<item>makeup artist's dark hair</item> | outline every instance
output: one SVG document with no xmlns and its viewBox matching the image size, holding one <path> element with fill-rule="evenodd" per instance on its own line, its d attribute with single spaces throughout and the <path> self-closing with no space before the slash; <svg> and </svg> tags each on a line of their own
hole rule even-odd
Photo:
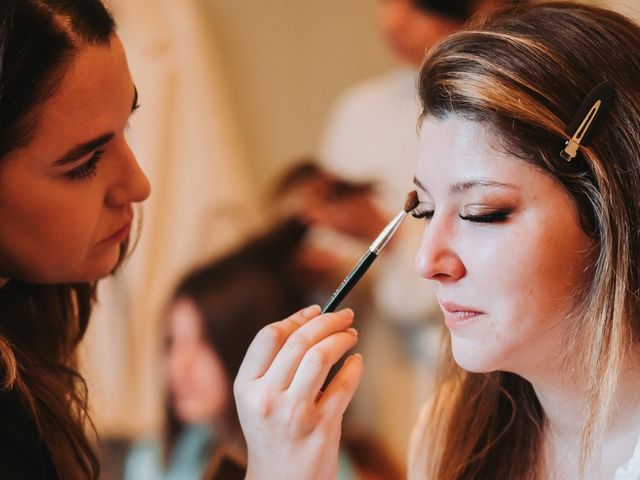
<svg viewBox="0 0 640 480">
<path fill-rule="evenodd" d="M 587 284 L 579 287 L 570 321 L 574 328 L 566 342 L 566 363 L 588 379 L 587 404 L 580 461 L 581 476 L 593 460 L 594 445 L 602 440 L 603 427 L 610 411 L 613 393 L 625 355 L 640 343 L 640 146 L 640 92 L 636 86 L 640 75 L 640 28 L 625 17 L 608 10 L 577 3 L 561 2 L 517 6 L 495 13 L 482 23 L 445 39 L 431 51 L 421 69 L 419 85 L 424 117 L 441 119 L 452 116 L 481 123 L 498 138 L 501 149 L 550 173 L 562 183 L 575 202 L 583 229 L 597 242 Z M 545 415 L 530 383 L 517 375 L 504 372 L 481 374 L 466 372 L 454 364 L 447 333 L 443 366 L 434 398 L 412 454 L 410 467 L 416 476 L 437 479 L 537 479 L 543 471 L 542 440 L 546 424 Z M 577 158 L 569 163 L 559 156 L 568 137 L 564 129 L 576 114 L 585 96 L 604 79 L 615 87 L 615 100 L 587 149 L 581 147 Z"/>
<path fill-rule="evenodd" d="M 200 315 L 203 340 L 219 358 L 227 379 L 227 389 L 219 394 L 228 396 L 227 409 L 216 422 L 217 445 L 213 445 L 213 450 L 224 450 L 226 440 L 231 439 L 244 443 L 233 396 L 233 383 L 249 345 L 260 330 L 270 323 L 286 317 L 303 306 L 305 296 L 298 283 L 294 281 L 294 255 L 304 237 L 307 227 L 294 219 L 278 225 L 264 234 L 258 236 L 224 257 L 191 272 L 178 284 L 170 301 L 169 308 L 180 301 L 187 300 L 193 304 Z M 167 398 L 164 461 L 170 460 L 178 436 L 184 425 L 177 417 L 170 398 Z M 211 455 L 215 464 L 219 459 L 215 453 Z"/>
<path fill-rule="evenodd" d="M 98 463 L 85 433 L 88 416 L 85 384 L 76 370 L 76 348 L 86 329 L 95 295 L 95 284 L 87 283 L 68 285 L 40 285 L 13 279 L 0 292 L 0 395 L 14 396 L 31 418 L 50 453 L 59 479 L 98 478 L 99 472 Z M 79 49 L 88 44 L 108 45 L 116 27 L 112 17 L 99 0 L 1 0 L 0 5 L 0 176 L 4 158 L 14 150 L 29 143 L 39 120 L 40 106 L 56 92 L 68 66 Z"/>
</svg>

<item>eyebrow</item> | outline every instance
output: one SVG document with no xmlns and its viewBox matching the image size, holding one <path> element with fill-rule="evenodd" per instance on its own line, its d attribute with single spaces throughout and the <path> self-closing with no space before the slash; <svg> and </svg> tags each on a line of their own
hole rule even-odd
<svg viewBox="0 0 640 480">
<path fill-rule="evenodd" d="M 61 166 L 75 161 L 83 157 L 112 140 L 115 135 L 112 131 L 108 133 L 100 136 L 87 142 L 81 144 L 74 147 L 64 155 L 54 162 L 54 166 Z M 131 112 L 135 111 L 138 105 L 138 91 L 134 84 L 134 93 Z"/>
<path fill-rule="evenodd" d="M 475 187 L 499 187 L 513 189 L 517 189 L 514 185 L 487 179 L 481 179 L 467 180 L 451 184 L 448 189 L 452 193 L 461 193 Z M 427 190 L 421 182 L 414 176 L 413 183 L 420 189 L 426 192 Z"/>
</svg>

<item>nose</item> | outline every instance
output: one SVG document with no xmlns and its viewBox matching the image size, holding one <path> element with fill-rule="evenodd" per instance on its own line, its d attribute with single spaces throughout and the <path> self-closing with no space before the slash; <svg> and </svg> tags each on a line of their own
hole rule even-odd
<svg viewBox="0 0 640 480">
<path fill-rule="evenodd" d="M 120 207 L 127 204 L 141 202 L 147 199 L 150 194 L 150 184 L 146 176 L 140 167 L 135 156 L 126 142 L 123 142 L 121 153 L 117 163 L 119 169 L 115 180 L 107 192 L 106 200 L 107 204 L 113 207 Z"/>
<path fill-rule="evenodd" d="M 441 282 L 451 282 L 456 281 L 464 277 L 466 273 L 465 265 L 453 247 L 453 241 L 454 234 L 453 227 L 438 222 L 435 216 L 425 228 L 420 246 L 415 258 L 415 268 L 417 273 L 424 278 Z"/>
</svg>

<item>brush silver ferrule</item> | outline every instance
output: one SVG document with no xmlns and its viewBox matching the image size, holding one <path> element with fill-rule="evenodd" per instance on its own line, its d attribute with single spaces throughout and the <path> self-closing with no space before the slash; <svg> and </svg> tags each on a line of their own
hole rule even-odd
<svg viewBox="0 0 640 480">
<path fill-rule="evenodd" d="M 374 241 L 368 249 L 377 255 L 383 249 L 393 236 L 399 228 L 407 214 L 405 211 L 401 211 L 395 218 L 391 220 Z"/>
</svg>

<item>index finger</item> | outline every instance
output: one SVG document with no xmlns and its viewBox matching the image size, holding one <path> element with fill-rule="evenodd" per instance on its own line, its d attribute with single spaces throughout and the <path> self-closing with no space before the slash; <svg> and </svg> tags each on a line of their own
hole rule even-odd
<svg viewBox="0 0 640 480">
<path fill-rule="evenodd" d="M 267 371 L 276 355 L 290 335 L 309 320 L 319 315 L 321 311 L 320 306 L 314 305 L 300 310 L 284 320 L 270 324 L 263 328 L 256 336 L 249 347 L 239 370 L 236 379 L 240 381 L 252 380 L 261 377 Z"/>
</svg>

